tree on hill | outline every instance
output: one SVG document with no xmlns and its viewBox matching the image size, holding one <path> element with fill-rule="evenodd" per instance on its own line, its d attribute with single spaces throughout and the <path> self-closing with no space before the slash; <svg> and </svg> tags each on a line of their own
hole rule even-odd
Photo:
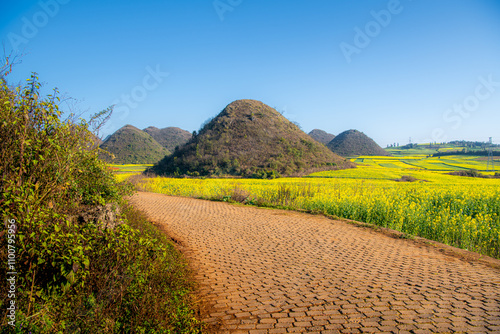
<svg viewBox="0 0 500 334">
<path fill-rule="evenodd" d="M 278 112 L 261 102 L 253 100 L 239 100 L 230 104 L 216 117 L 211 120 L 185 145 L 177 150 L 170 156 L 166 157 L 148 171 L 163 175 L 222 175 L 259 176 L 263 177 L 280 174 L 289 175 L 328 169 L 353 167 L 351 163 L 329 151 L 325 146 L 321 145 L 312 139 Z"/>
</svg>

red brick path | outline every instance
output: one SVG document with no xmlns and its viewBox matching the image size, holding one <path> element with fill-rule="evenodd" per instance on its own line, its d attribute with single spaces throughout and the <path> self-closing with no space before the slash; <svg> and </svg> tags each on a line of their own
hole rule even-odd
<svg viewBox="0 0 500 334">
<path fill-rule="evenodd" d="M 317 216 L 293 212 L 238 206 L 222 203 L 148 193 L 138 193 L 131 199 L 134 205 L 148 214 L 155 222 L 163 224 L 168 232 L 186 248 L 186 254 L 196 268 L 196 278 L 200 285 L 200 295 L 205 303 L 212 306 L 207 312 L 204 320 L 210 323 L 221 323 L 219 332 L 242 333 L 282 333 L 297 332 L 320 333 L 449 333 L 500 332 L 500 270 L 475 262 L 470 263 L 441 253 L 434 247 L 388 236 L 373 230 Z"/>
</svg>

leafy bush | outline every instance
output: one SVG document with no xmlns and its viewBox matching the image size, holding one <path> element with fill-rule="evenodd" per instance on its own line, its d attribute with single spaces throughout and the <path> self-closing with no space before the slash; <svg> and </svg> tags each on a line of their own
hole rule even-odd
<svg viewBox="0 0 500 334">
<path fill-rule="evenodd" d="M 88 122 L 83 121 L 61 120 L 61 112 L 58 107 L 57 91 L 45 98 L 40 98 L 38 78 L 34 74 L 25 87 L 10 88 L 2 78 L 0 89 L 0 212 L 4 221 L 15 221 L 16 230 L 7 230 L 8 224 L 1 224 L 0 236 L 15 235 L 15 268 L 8 268 L 5 243 L 0 248 L 0 278 L 5 283 L 7 272 L 16 270 L 16 328 L 6 325 L 8 319 L 3 315 L 1 333 L 33 333 L 76 332 L 85 333 L 108 332 L 146 332 L 151 333 L 192 332 L 197 330 L 187 300 L 188 285 L 175 284 L 183 274 L 182 263 L 159 233 L 148 231 L 145 222 L 133 227 L 122 218 L 118 218 L 120 225 L 113 229 L 106 229 L 96 220 L 86 221 L 79 218 L 87 208 L 113 203 L 123 205 L 122 195 L 131 194 L 131 188 L 117 183 L 112 173 L 99 158 L 94 136 L 89 129 L 112 112 L 108 109 L 98 114 Z M 7 284 L 0 284 L 0 310 L 7 310 Z"/>
</svg>

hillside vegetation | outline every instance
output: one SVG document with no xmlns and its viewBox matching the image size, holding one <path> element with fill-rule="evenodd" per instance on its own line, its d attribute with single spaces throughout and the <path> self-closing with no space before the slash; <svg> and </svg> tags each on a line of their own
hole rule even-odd
<svg viewBox="0 0 500 334">
<path fill-rule="evenodd" d="M 157 162 L 170 153 L 166 148 L 162 146 L 149 134 L 131 125 L 125 125 L 110 136 L 100 145 L 100 148 L 112 154 L 112 156 L 103 153 L 100 157 L 109 162 L 117 164 L 145 164 Z"/>
<path fill-rule="evenodd" d="M 336 137 L 334 136 L 336 135 L 331 134 L 319 129 L 315 129 L 308 133 L 309 136 L 317 141 L 326 145 L 327 144 Z"/>
<path fill-rule="evenodd" d="M 143 130 L 145 132 L 152 136 L 161 146 L 165 147 L 168 151 L 173 152 L 177 146 L 181 146 L 190 140 L 193 134 L 185 130 L 175 127 L 168 127 L 160 129 L 153 126 L 151 126 Z"/>
<path fill-rule="evenodd" d="M 334 154 L 325 147 L 315 141 L 275 110 L 261 102 L 253 100 L 239 100 L 230 104 L 216 117 L 210 121 L 184 146 L 175 151 L 171 156 L 166 157 L 148 171 L 161 175 L 231 175 L 267 177 L 305 173 L 320 170 L 353 167 L 352 163 Z"/>
<path fill-rule="evenodd" d="M 386 156 L 391 155 L 383 149 L 374 141 L 362 132 L 355 130 L 347 130 L 337 136 L 326 145 L 333 152 L 341 156 L 347 157 L 364 155 L 371 156 Z"/>
</svg>

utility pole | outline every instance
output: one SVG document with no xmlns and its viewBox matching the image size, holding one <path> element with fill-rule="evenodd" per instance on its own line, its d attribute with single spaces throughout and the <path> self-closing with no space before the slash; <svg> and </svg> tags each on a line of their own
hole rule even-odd
<svg viewBox="0 0 500 334">
<path fill-rule="evenodd" d="M 487 168 L 487 172 L 494 172 L 495 170 L 494 165 L 493 152 L 493 148 L 492 137 L 489 137 L 489 142 L 488 155 Z"/>
</svg>

